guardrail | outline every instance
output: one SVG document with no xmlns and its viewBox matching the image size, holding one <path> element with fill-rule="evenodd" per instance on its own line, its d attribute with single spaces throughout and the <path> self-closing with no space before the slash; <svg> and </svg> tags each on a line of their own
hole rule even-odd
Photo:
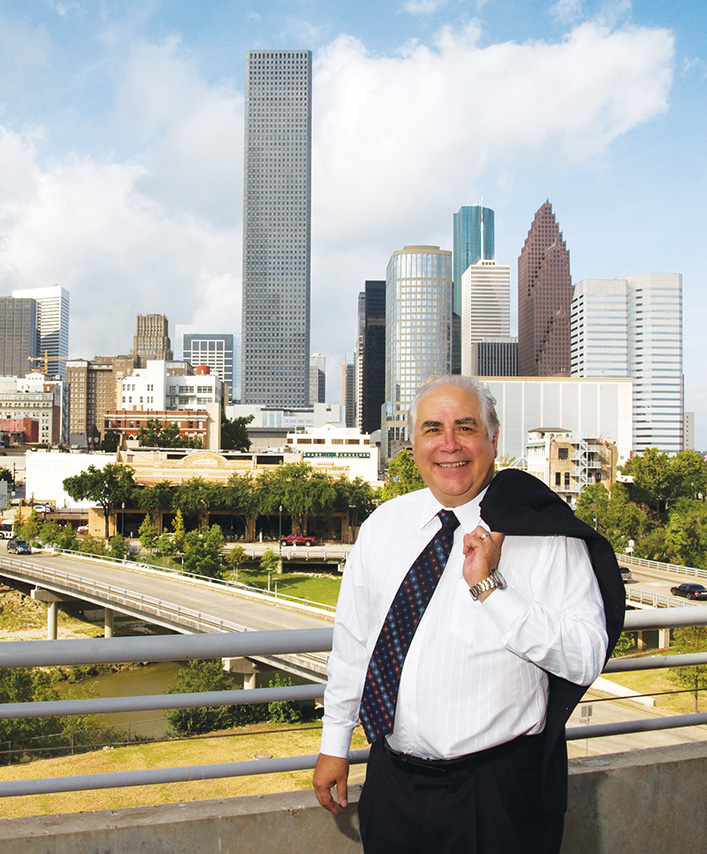
<svg viewBox="0 0 707 854">
<path fill-rule="evenodd" d="M 274 591 L 269 591 L 225 579 L 210 579 L 175 568 L 155 566 L 129 560 L 97 556 L 75 551 L 56 549 L 55 553 L 69 556 L 75 559 L 97 562 L 108 562 L 144 574 L 154 574 L 188 580 L 193 584 L 214 586 L 230 590 L 244 596 L 291 606 L 303 611 L 323 616 L 333 614 L 335 606 L 303 599 Z M 126 588 L 114 585 L 106 585 L 93 581 L 86 583 L 81 575 L 49 568 L 31 561 L 0 556 L 0 567 L 11 573 L 19 566 L 31 578 L 48 582 L 71 584 L 74 589 L 87 593 L 109 590 L 113 596 L 118 596 L 115 600 L 127 605 L 138 598 Z M 149 613 L 167 616 L 170 612 L 194 615 L 198 621 L 202 616 L 198 612 L 177 608 L 155 597 L 139 597 L 143 601 L 156 603 L 160 609 Z M 226 621 L 195 622 L 194 631 L 238 631 L 244 629 Z"/>
<path fill-rule="evenodd" d="M 707 578 L 707 569 L 684 566 L 639 558 L 619 553 L 615 553 L 618 562 L 627 566 L 640 567 L 651 569 L 656 569 L 668 573 L 683 576 L 702 578 Z"/>
<path fill-rule="evenodd" d="M 267 655 L 287 653 L 323 654 L 331 649 L 332 629 L 312 629 L 268 632 L 76 640 L 10 642 L 0 644 L 0 667 L 19 667 L 111 663 Z M 323 695 L 323 684 L 250 690 L 61 701 L 47 703 L 0 704 L 0 719 L 196 707 L 285 700 L 317 699 Z M 0 797 L 163 783 L 308 769 L 314 767 L 316 755 L 172 768 L 156 769 L 96 775 L 0 782 Z M 601 725 L 573 727 L 567 730 L 567 738 L 573 740 L 636 732 L 707 724 L 707 714 L 693 714 Z M 626 616 L 626 631 L 707 624 L 707 608 L 687 608 L 629 612 Z M 707 651 L 688 655 L 660 656 L 614 659 L 608 662 L 603 672 L 612 673 L 707 663 Z M 351 762 L 357 764 L 366 761 L 368 750 L 351 752 Z"/>
</svg>

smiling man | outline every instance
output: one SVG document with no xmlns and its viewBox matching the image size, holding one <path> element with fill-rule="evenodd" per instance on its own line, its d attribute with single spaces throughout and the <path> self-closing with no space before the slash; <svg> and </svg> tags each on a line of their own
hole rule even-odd
<svg viewBox="0 0 707 854">
<path fill-rule="evenodd" d="M 347 805 L 348 753 L 352 731 L 360 721 L 372 746 L 358 814 L 366 854 L 551 854 L 560 850 L 566 791 L 566 754 L 561 736 L 568 712 L 601 670 L 609 645 L 616 640 L 618 612 L 607 620 L 607 601 L 624 592 L 614 557 L 602 539 L 576 521 L 568 507 L 536 479 L 518 472 L 493 476 L 499 427 L 493 400 L 485 386 L 469 378 L 450 375 L 424 385 L 411 405 L 408 423 L 414 458 L 427 487 L 381 505 L 363 526 L 344 573 L 329 663 L 321 751 L 312 781 L 320 804 L 336 815 Z M 562 694 L 559 714 L 550 701 L 551 687 Z"/>
</svg>

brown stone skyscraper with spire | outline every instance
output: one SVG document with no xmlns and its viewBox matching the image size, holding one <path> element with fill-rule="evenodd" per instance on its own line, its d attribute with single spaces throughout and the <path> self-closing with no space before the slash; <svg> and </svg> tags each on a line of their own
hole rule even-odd
<svg viewBox="0 0 707 854">
<path fill-rule="evenodd" d="M 570 375 L 571 350 L 570 345 L 570 310 L 573 289 L 571 284 L 569 253 L 549 201 L 545 201 L 536 213 L 518 261 L 518 319 L 519 329 L 518 352 L 518 375 L 523 376 L 543 376 Z"/>
</svg>

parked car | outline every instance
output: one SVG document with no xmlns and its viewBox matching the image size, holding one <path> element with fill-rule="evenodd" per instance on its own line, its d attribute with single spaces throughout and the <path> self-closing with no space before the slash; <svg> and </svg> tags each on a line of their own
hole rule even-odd
<svg viewBox="0 0 707 854">
<path fill-rule="evenodd" d="M 314 545 L 316 538 L 312 536 L 299 535 L 295 534 L 281 536 L 280 544 L 284 546 L 293 545 L 301 545 L 310 546 Z"/>
<path fill-rule="evenodd" d="M 683 583 L 670 589 L 671 594 L 675 596 L 681 596 L 691 600 L 707 600 L 707 588 L 701 584 L 695 583 Z"/>
<path fill-rule="evenodd" d="M 32 506 L 34 510 L 39 513 L 46 513 L 53 512 L 54 508 L 50 503 L 37 503 Z"/>
<path fill-rule="evenodd" d="M 15 539 L 8 542 L 7 551 L 16 554 L 32 554 L 31 546 L 26 541 L 19 539 Z"/>
<path fill-rule="evenodd" d="M 619 568 L 623 583 L 627 583 L 628 581 L 632 579 L 632 576 L 629 568 L 624 566 L 619 565 Z"/>
</svg>

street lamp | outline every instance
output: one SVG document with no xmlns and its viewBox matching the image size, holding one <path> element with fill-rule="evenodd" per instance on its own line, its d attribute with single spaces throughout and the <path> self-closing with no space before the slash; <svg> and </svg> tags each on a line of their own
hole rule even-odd
<svg viewBox="0 0 707 854">
<path fill-rule="evenodd" d="M 283 508 L 281 503 L 279 506 L 279 535 L 278 539 L 279 547 L 279 572 L 282 573 L 282 512 Z"/>
</svg>

